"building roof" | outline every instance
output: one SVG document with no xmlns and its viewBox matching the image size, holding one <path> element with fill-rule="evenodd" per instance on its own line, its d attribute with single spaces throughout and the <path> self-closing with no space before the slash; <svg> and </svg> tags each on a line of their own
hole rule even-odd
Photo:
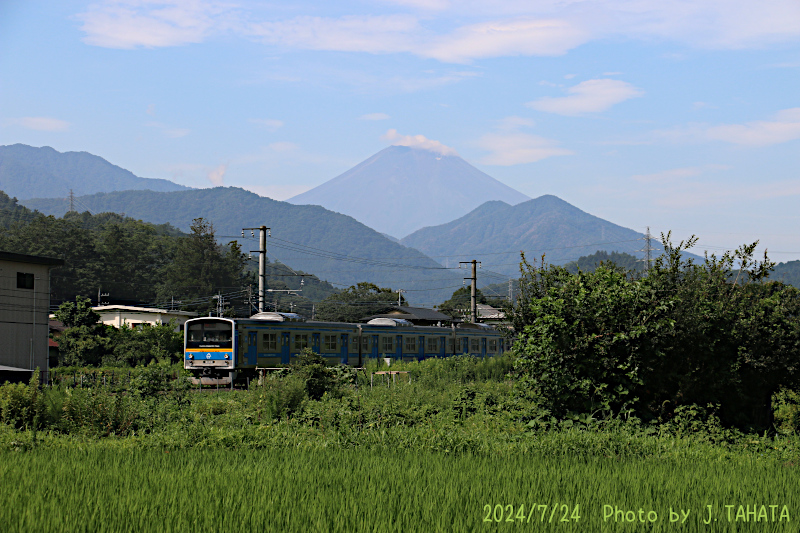
<svg viewBox="0 0 800 533">
<path fill-rule="evenodd" d="M 198 313 L 185 311 L 161 309 L 122 305 L 108 305 L 104 306 L 93 306 L 92 309 L 96 312 L 101 313 L 107 311 L 117 311 L 134 312 L 156 314 L 167 314 L 189 316 L 195 317 Z"/>
<path fill-rule="evenodd" d="M 498 309 L 486 304 L 477 304 L 478 317 L 482 319 L 504 319 L 506 316 L 504 311 Z"/>
<path fill-rule="evenodd" d="M 64 265 L 64 260 L 56 258 L 29 255 L 0 251 L 0 260 L 46 265 L 55 266 L 59 266 Z"/>
<path fill-rule="evenodd" d="M 391 306 L 392 310 L 386 313 L 371 316 L 367 319 L 380 318 L 399 318 L 412 321 L 416 320 L 439 321 L 451 321 L 452 317 L 432 309 L 416 307 L 402 306 Z"/>
</svg>

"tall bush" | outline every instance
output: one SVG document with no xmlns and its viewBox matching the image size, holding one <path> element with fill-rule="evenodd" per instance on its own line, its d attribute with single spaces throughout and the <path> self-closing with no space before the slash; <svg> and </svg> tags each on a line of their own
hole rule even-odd
<svg viewBox="0 0 800 533">
<path fill-rule="evenodd" d="M 765 256 L 763 262 L 752 259 L 756 242 L 718 258 L 713 255 L 698 265 L 682 253 L 696 242 L 694 238 L 674 246 L 667 235 L 663 237 L 665 253 L 641 277 L 604 264 L 591 273 L 581 272 L 574 276 L 561 267 L 533 267 L 523 259 L 522 294 L 512 314 L 518 338 L 514 346 L 520 391 L 538 400 L 556 416 L 564 416 L 572 412 L 618 412 L 628 410 L 644 418 L 670 418 L 677 407 L 685 405 L 720 405 L 718 415 L 725 424 L 764 428 L 771 426 L 771 397 L 783 385 L 794 387 L 800 382 L 800 294 L 796 288 L 765 280 L 773 264 Z"/>
</svg>

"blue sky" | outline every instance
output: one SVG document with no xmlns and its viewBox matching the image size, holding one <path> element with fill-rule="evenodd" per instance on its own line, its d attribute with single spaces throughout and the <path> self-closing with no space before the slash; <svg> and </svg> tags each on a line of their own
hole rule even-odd
<svg viewBox="0 0 800 533">
<path fill-rule="evenodd" d="M 332 178 L 393 142 L 453 151 L 492 176 L 530 196 L 554 194 L 592 214 L 636 230 L 673 231 L 681 239 L 697 233 L 702 248 L 714 252 L 758 239 L 776 261 L 800 259 L 800 4 L 796 1 L 682 0 L 496 1 L 398 0 L 338 2 L 74 1 L 43 2 L 7 0 L 0 2 L 0 144 L 21 143 L 96 154 L 143 177 L 164 178 L 195 187 L 229 184 L 283 200 Z"/>
</svg>

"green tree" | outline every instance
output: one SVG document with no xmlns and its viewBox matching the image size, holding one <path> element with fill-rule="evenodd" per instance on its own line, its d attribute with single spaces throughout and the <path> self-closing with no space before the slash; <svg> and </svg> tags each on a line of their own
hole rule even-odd
<svg viewBox="0 0 800 533">
<path fill-rule="evenodd" d="M 519 390 L 560 417 L 577 412 L 617 413 L 630 409 L 644 419 L 668 419 L 678 407 L 694 404 L 719 406 L 717 415 L 726 423 L 743 427 L 767 428 L 771 422 L 771 397 L 781 386 L 796 387 L 800 382 L 800 295 L 793 287 L 765 280 L 773 264 L 765 257 L 761 262 L 753 260 L 754 243 L 718 258 L 712 255 L 701 265 L 683 258 L 682 251 L 693 246 L 695 238 L 675 246 L 663 235 L 664 253 L 644 276 L 631 275 L 618 268 L 604 265 L 591 272 L 572 274 L 560 267 L 533 267 L 524 260 L 520 298 L 512 313 L 515 330 L 520 333 L 514 347 Z"/>
<path fill-rule="evenodd" d="M 190 235 L 180 240 L 176 247 L 174 259 L 163 271 L 163 282 L 159 288 L 160 299 L 166 301 L 173 297 L 187 301 L 200 300 L 199 305 L 214 306 L 211 296 L 218 291 L 229 292 L 243 288 L 245 257 L 236 241 L 232 241 L 224 246 L 217 244 L 212 223 L 200 218 L 193 221 Z"/>
<path fill-rule="evenodd" d="M 110 346 L 110 328 L 100 323 L 100 316 L 91 309 L 91 300 L 78 296 L 75 302 L 64 302 L 55 313 L 55 317 L 67 327 L 58 340 L 59 344 L 59 361 L 61 365 L 74 366 L 99 365 L 109 350 Z"/>
<path fill-rule="evenodd" d="M 141 324 L 134 328 L 124 325 L 113 333 L 111 341 L 111 352 L 104 362 L 129 366 L 146 365 L 153 361 L 174 363 L 181 360 L 183 348 L 183 336 L 180 331 L 176 331 L 174 321 L 167 324 L 152 325 L 148 324 Z"/>
<path fill-rule="evenodd" d="M 386 312 L 394 305 L 397 305 L 398 297 L 396 292 L 389 288 L 382 288 L 372 283 L 361 282 L 338 293 L 327 297 L 317 307 L 316 316 L 318 320 L 329 321 L 358 323 L 365 317 Z M 400 302 L 405 306 L 406 300 L 401 297 Z"/>
</svg>

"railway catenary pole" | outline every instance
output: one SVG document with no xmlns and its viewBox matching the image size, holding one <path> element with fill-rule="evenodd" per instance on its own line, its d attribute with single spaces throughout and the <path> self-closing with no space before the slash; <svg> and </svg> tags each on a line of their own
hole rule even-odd
<svg viewBox="0 0 800 533">
<path fill-rule="evenodd" d="M 471 323 L 477 323 L 477 269 L 480 262 L 476 260 L 461 262 L 459 264 L 471 264 L 472 268 L 472 273 L 471 277 L 465 278 L 471 280 L 471 319 Z"/>
<path fill-rule="evenodd" d="M 253 236 L 256 229 L 260 231 L 259 240 L 259 249 L 257 253 L 259 253 L 259 279 L 258 302 L 258 312 L 264 312 L 265 300 L 266 278 L 266 239 L 270 228 L 263 225 L 257 228 L 242 228 L 242 237 L 244 237 L 244 231 L 249 230 Z"/>
<path fill-rule="evenodd" d="M 267 227 L 262 225 L 260 228 L 260 244 L 259 249 L 260 253 L 259 262 L 259 312 L 264 312 L 265 294 L 266 262 L 266 243 Z"/>
</svg>

